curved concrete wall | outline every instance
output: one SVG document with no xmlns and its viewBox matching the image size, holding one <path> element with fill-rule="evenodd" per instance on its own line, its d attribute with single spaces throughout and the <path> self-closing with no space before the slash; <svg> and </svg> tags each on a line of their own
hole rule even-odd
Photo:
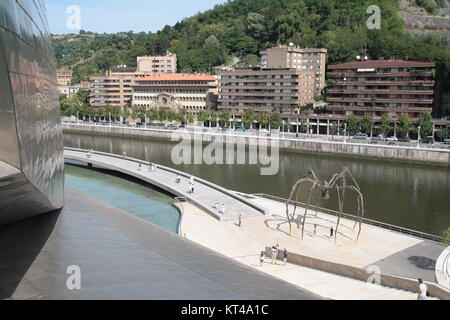
<svg viewBox="0 0 450 320">
<path fill-rule="evenodd" d="M 0 170 L 0 224 L 12 222 L 38 214 L 58 209 L 63 206 L 64 162 L 62 133 L 54 57 L 47 25 L 45 11 L 42 0 L 1 0 L 0 5 L 0 97 L 0 167 L 12 167 L 18 170 L 13 174 Z"/>
</svg>

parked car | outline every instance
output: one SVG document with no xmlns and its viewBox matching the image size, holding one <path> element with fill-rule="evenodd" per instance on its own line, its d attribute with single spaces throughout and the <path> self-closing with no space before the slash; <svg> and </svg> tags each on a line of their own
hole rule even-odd
<svg viewBox="0 0 450 320">
<path fill-rule="evenodd" d="M 174 130 L 178 129 L 178 126 L 174 124 L 170 124 L 166 127 L 169 129 Z"/>
<path fill-rule="evenodd" d="M 236 132 L 245 132 L 246 131 L 244 127 L 240 126 L 237 126 L 235 129 Z"/>
<path fill-rule="evenodd" d="M 448 137 L 447 137 L 442 141 L 446 144 L 450 144 L 450 136 Z"/>
<path fill-rule="evenodd" d="M 397 137 L 393 136 L 389 137 L 388 138 L 387 136 L 386 141 L 391 142 L 398 142 L 399 140 Z"/>
<path fill-rule="evenodd" d="M 385 139 L 383 135 L 382 134 L 372 137 L 372 141 L 385 141 Z"/>
<path fill-rule="evenodd" d="M 123 121 L 122 124 L 125 125 L 129 125 L 129 122 L 127 121 Z"/>
<path fill-rule="evenodd" d="M 433 136 L 428 136 L 426 137 L 422 139 L 421 138 L 421 143 L 428 144 L 434 144 L 435 142 L 435 140 Z"/>
<path fill-rule="evenodd" d="M 353 138 L 353 139 L 358 140 L 366 140 L 368 139 L 368 135 L 367 134 L 360 133 L 356 134 Z"/>
<path fill-rule="evenodd" d="M 399 138 L 398 141 L 401 142 L 407 143 L 411 142 L 411 139 L 409 138 Z"/>
<path fill-rule="evenodd" d="M 261 129 L 260 128 L 259 133 L 266 134 L 270 133 L 269 132 L 269 130 L 265 129 Z"/>
</svg>

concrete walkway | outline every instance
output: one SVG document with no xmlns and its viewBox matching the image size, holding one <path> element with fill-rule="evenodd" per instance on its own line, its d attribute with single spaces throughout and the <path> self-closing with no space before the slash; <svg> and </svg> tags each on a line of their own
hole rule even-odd
<svg viewBox="0 0 450 320">
<path fill-rule="evenodd" d="M 282 213 L 272 213 L 262 217 L 256 217 L 245 219 L 241 228 L 234 222 L 219 222 L 213 219 L 200 209 L 189 203 L 184 203 L 183 231 L 189 239 L 211 249 L 257 269 L 323 296 L 332 299 L 386 299 L 415 300 L 418 296 L 414 293 L 368 284 L 364 282 L 320 271 L 294 265 L 282 266 L 277 266 L 266 263 L 261 269 L 258 264 L 258 255 L 267 246 L 279 244 L 281 249 L 287 248 L 290 252 L 302 254 L 321 259 L 362 267 L 371 265 L 384 258 L 416 245 L 422 240 L 370 226 L 364 226 L 361 240 L 358 244 L 352 239 L 355 235 L 349 226 L 353 224 L 344 220 L 342 230 L 337 243 L 329 238 L 329 228 L 334 222 L 334 217 L 318 214 L 317 220 L 307 220 L 319 225 L 316 236 L 313 236 L 312 226 L 308 226 L 308 230 L 304 241 L 300 240 L 300 229 L 294 228 L 293 236 L 289 236 L 287 222 Z M 272 200 L 258 199 L 268 206 L 283 206 L 283 203 L 266 203 Z"/>
<path fill-rule="evenodd" d="M 195 189 L 193 195 L 189 190 L 191 178 L 192 177 L 172 169 L 157 165 L 157 169 L 154 171 L 149 170 L 148 165 L 143 161 L 96 152 L 91 157 L 87 157 L 87 151 L 80 151 L 66 148 L 64 152 L 64 158 L 91 164 L 99 167 L 117 171 L 140 179 L 166 191 L 178 197 L 182 197 L 188 199 L 207 212 L 214 217 L 222 221 L 229 221 L 237 219 L 241 214 L 243 218 L 262 216 L 265 209 L 261 206 L 254 204 L 240 196 L 221 187 L 205 181 L 193 176 Z M 178 173 L 181 179 L 180 183 L 176 183 Z M 222 212 L 222 205 L 225 205 L 225 213 Z M 139 168 L 139 163 L 143 163 L 142 168 Z M 219 208 L 216 207 L 216 201 L 218 202 Z"/>
</svg>

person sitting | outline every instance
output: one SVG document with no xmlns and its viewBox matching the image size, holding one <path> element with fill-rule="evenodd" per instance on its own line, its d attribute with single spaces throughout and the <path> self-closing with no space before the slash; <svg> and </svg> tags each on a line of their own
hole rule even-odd
<svg viewBox="0 0 450 320">
<path fill-rule="evenodd" d="M 178 184 L 181 182 L 181 179 L 179 175 L 177 175 L 175 182 Z"/>
</svg>

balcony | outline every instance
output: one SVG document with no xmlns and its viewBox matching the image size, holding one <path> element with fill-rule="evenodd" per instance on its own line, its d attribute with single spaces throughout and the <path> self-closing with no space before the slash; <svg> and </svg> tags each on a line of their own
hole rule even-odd
<svg viewBox="0 0 450 320">
<path fill-rule="evenodd" d="M 396 103 L 417 104 L 433 104 L 433 99 L 398 99 L 382 98 L 384 99 L 376 98 L 377 99 L 369 98 L 345 98 L 341 97 L 337 98 L 329 97 L 331 98 L 327 98 L 327 102 L 353 103 L 359 103 L 363 102 L 372 103 Z"/>
<path fill-rule="evenodd" d="M 432 90 L 394 90 L 384 89 L 386 90 L 378 89 L 329 89 L 326 91 L 330 94 L 384 94 L 388 95 L 393 94 L 400 94 L 421 95 L 434 95 L 434 91 Z"/>
</svg>

